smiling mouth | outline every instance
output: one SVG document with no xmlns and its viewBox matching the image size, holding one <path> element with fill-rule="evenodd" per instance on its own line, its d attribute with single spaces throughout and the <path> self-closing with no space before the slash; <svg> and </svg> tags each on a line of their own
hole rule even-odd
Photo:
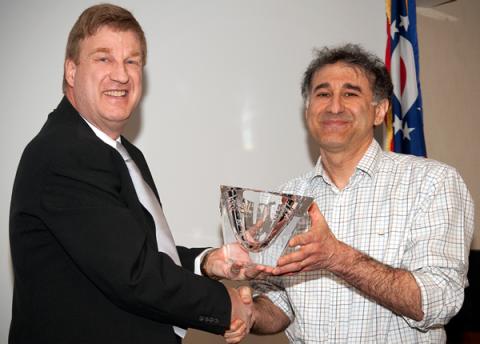
<svg viewBox="0 0 480 344">
<path fill-rule="evenodd" d="M 104 94 L 109 96 L 118 97 L 122 97 L 126 96 L 128 92 L 125 90 L 111 90 L 109 91 L 105 91 Z"/>
<path fill-rule="evenodd" d="M 322 124 L 327 125 L 331 125 L 336 126 L 341 125 L 345 125 L 349 123 L 349 121 L 343 120 L 327 120 L 322 122 L 324 123 Z"/>
</svg>

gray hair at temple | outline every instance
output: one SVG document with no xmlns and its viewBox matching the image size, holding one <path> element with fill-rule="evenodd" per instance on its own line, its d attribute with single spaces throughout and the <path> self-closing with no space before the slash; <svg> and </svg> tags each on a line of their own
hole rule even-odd
<svg viewBox="0 0 480 344">
<path fill-rule="evenodd" d="M 316 55 L 308 67 L 304 74 L 301 89 L 302 95 L 306 106 L 308 105 L 311 88 L 311 83 L 315 73 L 326 65 L 333 64 L 340 62 L 347 64 L 359 69 L 364 72 L 372 87 L 375 103 L 385 99 L 390 100 L 393 93 L 393 85 L 389 74 L 383 61 L 373 54 L 365 50 L 361 46 L 354 44 L 347 44 L 342 46 L 332 48 L 326 47 L 316 51 Z"/>
</svg>

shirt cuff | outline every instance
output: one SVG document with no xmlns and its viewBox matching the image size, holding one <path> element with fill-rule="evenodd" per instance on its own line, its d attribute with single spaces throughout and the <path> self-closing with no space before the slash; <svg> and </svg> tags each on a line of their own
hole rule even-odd
<svg viewBox="0 0 480 344">
<path fill-rule="evenodd" d="M 194 265 L 194 273 L 197 275 L 203 276 L 203 274 L 201 272 L 201 265 L 202 261 L 206 254 L 215 249 L 213 248 L 209 248 L 207 249 L 206 249 L 202 252 L 195 258 Z M 207 277 L 206 275 L 205 277 Z"/>
<path fill-rule="evenodd" d="M 421 291 L 421 297 L 422 309 L 424 316 L 421 321 L 416 321 L 407 317 L 403 317 L 410 326 L 424 331 L 435 325 L 445 325 L 456 313 L 455 309 L 460 308 L 452 305 L 449 298 L 449 294 L 445 295 L 444 281 L 442 279 L 431 274 L 419 272 L 412 272 L 413 275 Z"/>
</svg>

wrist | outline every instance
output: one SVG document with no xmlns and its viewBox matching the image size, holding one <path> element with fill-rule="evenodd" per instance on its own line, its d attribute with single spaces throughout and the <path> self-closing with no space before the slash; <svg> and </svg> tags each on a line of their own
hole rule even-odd
<svg viewBox="0 0 480 344">
<path fill-rule="evenodd" d="M 250 331 L 252 332 L 256 331 L 257 326 L 256 325 L 257 321 L 256 321 L 259 317 L 259 312 L 258 305 L 255 301 L 255 297 L 253 300 L 252 309 L 252 313 L 250 325 Z"/>
<path fill-rule="evenodd" d="M 221 279 L 212 273 L 211 262 L 209 265 L 209 258 L 211 258 L 211 255 L 218 249 L 212 249 L 206 253 L 203 258 L 200 265 L 200 271 L 203 276 L 213 279 L 218 280 Z"/>
<path fill-rule="evenodd" d="M 332 253 L 328 259 L 329 264 L 325 269 L 337 275 L 342 275 L 345 269 L 349 269 L 353 265 L 355 264 L 355 260 L 356 252 L 353 248 L 346 244 L 340 241 L 338 241 L 336 246 Z"/>
</svg>

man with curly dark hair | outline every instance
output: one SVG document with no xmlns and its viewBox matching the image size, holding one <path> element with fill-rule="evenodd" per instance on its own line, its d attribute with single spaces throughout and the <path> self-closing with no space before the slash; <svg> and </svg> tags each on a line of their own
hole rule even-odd
<svg viewBox="0 0 480 344">
<path fill-rule="evenodd" d="M 289 181 L 280 188 L 282 192 L 312 196 L 316 200 L 310 211 L 312 224 L 309 230 L 292 238 L 288 244 L 298 250 L 280 258 L 271 278 L 253 283 L 255 293 L 252 332 L 262 334 L 274 333 L 285 330 L 291 343 L 441 343 L 447 341 L 443 327 L 459 310 L 462 305 L 467 278 L 469 248 L 473 233 L 473 203 L 465 184 L 455 169 L 437 161 L 383 151 L 374 138 L 374 127 L 382 123 L 389 107 L 392 85 L 387 70 L 379 58 L 356 45 L 349 44 L 340 47 L 320 49 L 305 73 L 302 88 L 305 105 L 305 118 L 309 132 L 318 144 L 320 156 L 313 170 Z"/>
</svg>

